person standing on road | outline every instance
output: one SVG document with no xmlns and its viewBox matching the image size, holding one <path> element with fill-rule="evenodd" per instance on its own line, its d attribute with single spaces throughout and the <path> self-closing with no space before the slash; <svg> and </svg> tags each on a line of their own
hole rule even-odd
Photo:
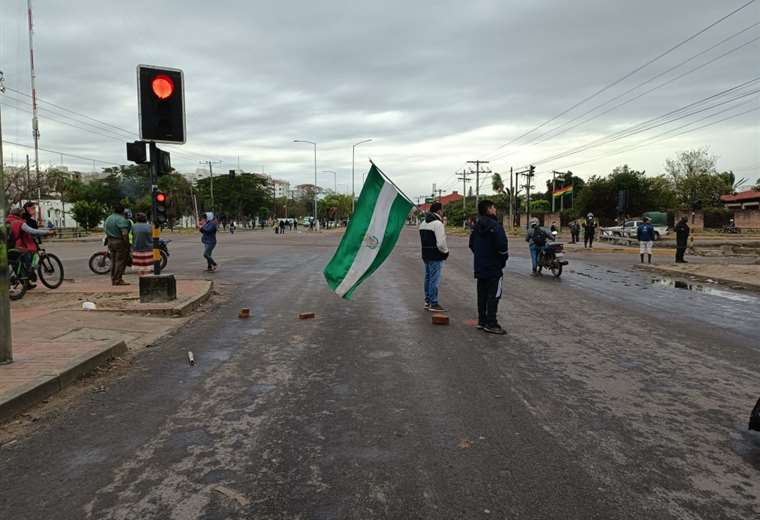
<svg viewBox="0 0 760 520">
<path fill-rule="evenodd" d="M 579 242 L 580 230 L 580 226 L 577 220 L 575 220 L 570 224 L 571 238 L 571 243 L 575 244 Z"/>
<path fill-rule="evenodd" d="M 645 253 L 648 257 L 648 263 L 652 264 L 652 257 L 653 245 L 655 238 L 655 231 L 648 217 L 643 217 L 643 223 L 638 226 L 637 231 L 637 238 L 639 242 L 641 263 L 644 263 L 644 259 Z"/>
<path fill-rule="evenodd" d="M 676 235 L 676 248 L 675 263 L 688 263 L 683 257 L 688 246 L 688 242 L 690 231 L 688 224 L 688 218 L 684 215 L 675 227 Z"/>
<path fill-rule="evenodd" d="M 212 272 L 216 271 L 218 264 L 212 259 L 212 253 L 217 243 L 216 233 L 217 235 L 218 226 L 216 218 L 210 219 L 202 219 L 198 230 L 202 233 L 202 243 L 204 246 L 204 251 L 203 256 L 207 262 L 207 272 Z"/>
<path fill-rule="evenodd" d="M 583 224 L 584 234 L 584 248 L 593 248 L 593 242 L 595 235 L 596 225 L 593 214 L 589 213 L 586 219 Z"/>
<path fill-rule="evenodd" d="M 469 238 L 469 247 L 474 255 L 474 275 L 477 281 L 478 327 L 488 333 L 502 335 L 507 333 L 497 321 L 498 303 L 501 297 L 502 289 L 503 269 L 508 259 L 508 240 L 502 225 L 498 222 L 496 208 L 493 202 L 489 200 L 481 200 L 478 205 L 478 219 Z"/>
<path fill-rule="evenodd" d="M 438 301 L 438 293 L 443 262 L 449 257 L 449 251 L 446 241 L 445 228 L 442 219 L 442 206 L 440 202 L 434 202 L 424 220 L 419 226 L 419 232 L 421 241 L 422 257 L 425 267 L 424 291 L 425 295 L 425 309 L 432 311 L 445 311 Z"/>
<path fill-rule="evenodd" d="M 123 280 L 123 275 L 128 263 L 130 254 L 130 241 L 131 223 L 124 215 L 125 209 L 120 203 L 116 203 L 113 207 L 113 212 L 106 220 L 104 224 L 104 228 L 107 238 L 107 244 L 112 261 L 111 266 L 111 277 L 112 285 L 130 285 Z"/>
<path fill-rule="evenodd" d="M 147 221 L 147 217 L 145 213 L 139 212 L 135 216 L 136 222 L 132 227 L 132 235 L 133 239 L 132 248 L 132 265 L 140 276 L 149 273 L 153 265 L 153 250 L 152 227 Z"/>
</svg>

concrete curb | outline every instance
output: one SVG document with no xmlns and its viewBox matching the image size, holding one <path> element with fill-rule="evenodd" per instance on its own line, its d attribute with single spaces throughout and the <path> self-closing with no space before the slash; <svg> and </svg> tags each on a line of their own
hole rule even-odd
<svg viewBox="0 0 760 520">
<path fill-rule="evenodd" d="M 94 355 L 88 354 L 81 355 L 71 360 L 61 372 L 55 375 L 42 376 L 32 383 L 22 386 L 13 394 L 0 403 L 0 421 L 4 421 L 13 417 L 28 409 L 73 383 L 81 376 L 90 372 L 110 360 L 127 352 L 127 344 L 121 340 L 103 349 Z"/>
<path fill-rule="evenodd" d="M 734 286 L 734 287 L 738 286 L 748 290 L 760 292 L 760 283 L 756 284 L 717 277 L 677 271 L 655 266 L 643 265 L 645 266 L 635 266 L 636 269 L 669 276 L 675 278 L 695 279 L 701 282 L 710 283 L 708 280 L 712 280 L 712 281 L 722 285 Z"/>
<path fill-rule="evenodd" d="M 87 312 L 111 312 L 129 314 L 137 314 L 142 315 L 149 314 L 153 316 L 178 317 L 186 316 L 209 299 L 213 291 L 213 281 L 209 281 L 209 285 L 203 293 L 194 296 L 189 299 L 170 307 L 140 308 L 113 309 L 103 308 Z"/>
</svg>

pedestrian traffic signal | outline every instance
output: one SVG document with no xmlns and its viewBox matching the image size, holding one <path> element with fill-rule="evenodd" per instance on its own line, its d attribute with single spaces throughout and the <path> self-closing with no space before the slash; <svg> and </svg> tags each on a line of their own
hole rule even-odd
<svg viewBox="0 0 760 520">
<path fill-rule="evenodd" d="M 179 69 L 141 65 L 137 65 L 140 138 L 147 141 L 185 144 L 185 120 L 183 78 L 183 72 Z"/>
<path fill-rule="evenodd" d="M 160 227 L 164 225 L 168 221 L 167 212 L 167 196 L 163 191 L 156 190 L 154 192 L 153 199 L 155 210 L 155 218 L 154 225 Z"/>
</svg>

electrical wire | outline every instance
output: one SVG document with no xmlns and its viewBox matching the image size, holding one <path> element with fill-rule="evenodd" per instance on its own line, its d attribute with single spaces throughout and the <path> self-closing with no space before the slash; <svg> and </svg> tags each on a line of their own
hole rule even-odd
<svg viewBox="0 0 760 520">
<path fill-rule="evenodd" d="M 528 146 L 545 142 L 598 118 L 620 107 L 628 104 L 650 93 L 676 81 L 705 67 L 759 40 L 760 36 L 754 38 L 702 64 L 657 85 L 629 99 L 617 104 L 602 112 L 563 129 L 563 127 L 632 92 L 658 78 L 676 69 L 722 44 L 754 27 L 759 26 L 760 22 L 757 22 L 701 52 L 649 79 L 642 82 L 622 93 L 600 104 L 556 127 L 541 134 L 523 145 Z M 509 154 L 505 152 L 496 156 L 493 160 L 497 160 Z"/>
<path fill-rule="evenodd" d="M 636 68 L 572 105 L 558 114 L 545 121 L 532 129 L 501 145 L 488 155 L 492 156 L 498 151 L 510 145 L 531 134 L 568 113 L 579 106 L 596 97 L 625 80 L 689 42 L 755 2 L 755 0 L 751 0 L 737 8 L 663 52 Z"/>
</svg>

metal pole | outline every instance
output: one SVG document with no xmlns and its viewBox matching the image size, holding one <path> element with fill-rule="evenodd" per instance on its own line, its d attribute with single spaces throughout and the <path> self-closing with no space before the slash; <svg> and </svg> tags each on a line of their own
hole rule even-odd
<svg viewBox="0 0 760 520">
<path fill-rule="evenodd" d="M 555 210 L 555 198 L 554 193 L 556 190 L 556 171 L 552 171 L 552 214 L 554 214 Z"/>
<path fill-rule="evenodd" d="M 32 10 L 31 0 L 27 0 L 28 12 L 29 40 L 30 61 L 31 83 L 32 96 L 33 114 L 32 124 L 33 128 L 36 182 L 40 182 L 39 161 L 39 141 L 38 118 L 35 80 L 36 76 L 34 64 L 33 39 L 33 33 Z"/>
<path fill-rule="evenodd" d="M 151 183 L 151 196 L 152 232 L 153 254 L 153 269 L 154 275 L 160 275 L 160 251 L 159 247 L 160 231 L 157 221 L 157 209 L 155 196 L 158 190 L 157 184 L 159 163 L 158 153 L 158 149 L 155 142 L 150 142 L 150 161 Z"/>
<path fill-rule="evenodd" d="M 314 148 L 314 178 L 315 182 L 314 184 L 315 188 L 314 193 L 314 201 L 315 229 L 319 232 L 319 222 L 317 218 L 317 146 L 316 142 L 312 143 Z"/>
<path fill-rule="evenodd" d="M 355 148 L 360 145 L 372 141 L 371 138 L 359 142 L 353 145 L 352 150 L 352 216 L 355 210 L 355 201 L 356 197 L 355 192 Z M 362 185 L 364 182 L 364 173 L 362 176 Z"/>
<path fill-rule="evenodd" d="M 30 169 L 29 156 L 27 153 L 26 158 L 26 187 L 24 197 L 27 201 L 30 200 L 31 186 L 30 173 Z"/>
<path fill-rule="evenodd" d="M 215 205 L 214 196 L 213 179 L 213 175 L 212 162 L 210 161 L 208 162 L 210 177 L 210 191 L 212 208 L 212 212 L 213 212 L 215 217 Z"/>
<path fill-rule="evenodd" d="M 6 230 L 5 221 L 7 213 L 5 187 L 2 140 L 2 118 L 0 113 L 0 364 L 12 363 L 12 343 L 10 313 L 9 287 L 8 282 L 8 266 L 6 244 Z M 4 93 L 3 78 L 2 72 L 0 72 L 0 94 Z"/>
</svg>

